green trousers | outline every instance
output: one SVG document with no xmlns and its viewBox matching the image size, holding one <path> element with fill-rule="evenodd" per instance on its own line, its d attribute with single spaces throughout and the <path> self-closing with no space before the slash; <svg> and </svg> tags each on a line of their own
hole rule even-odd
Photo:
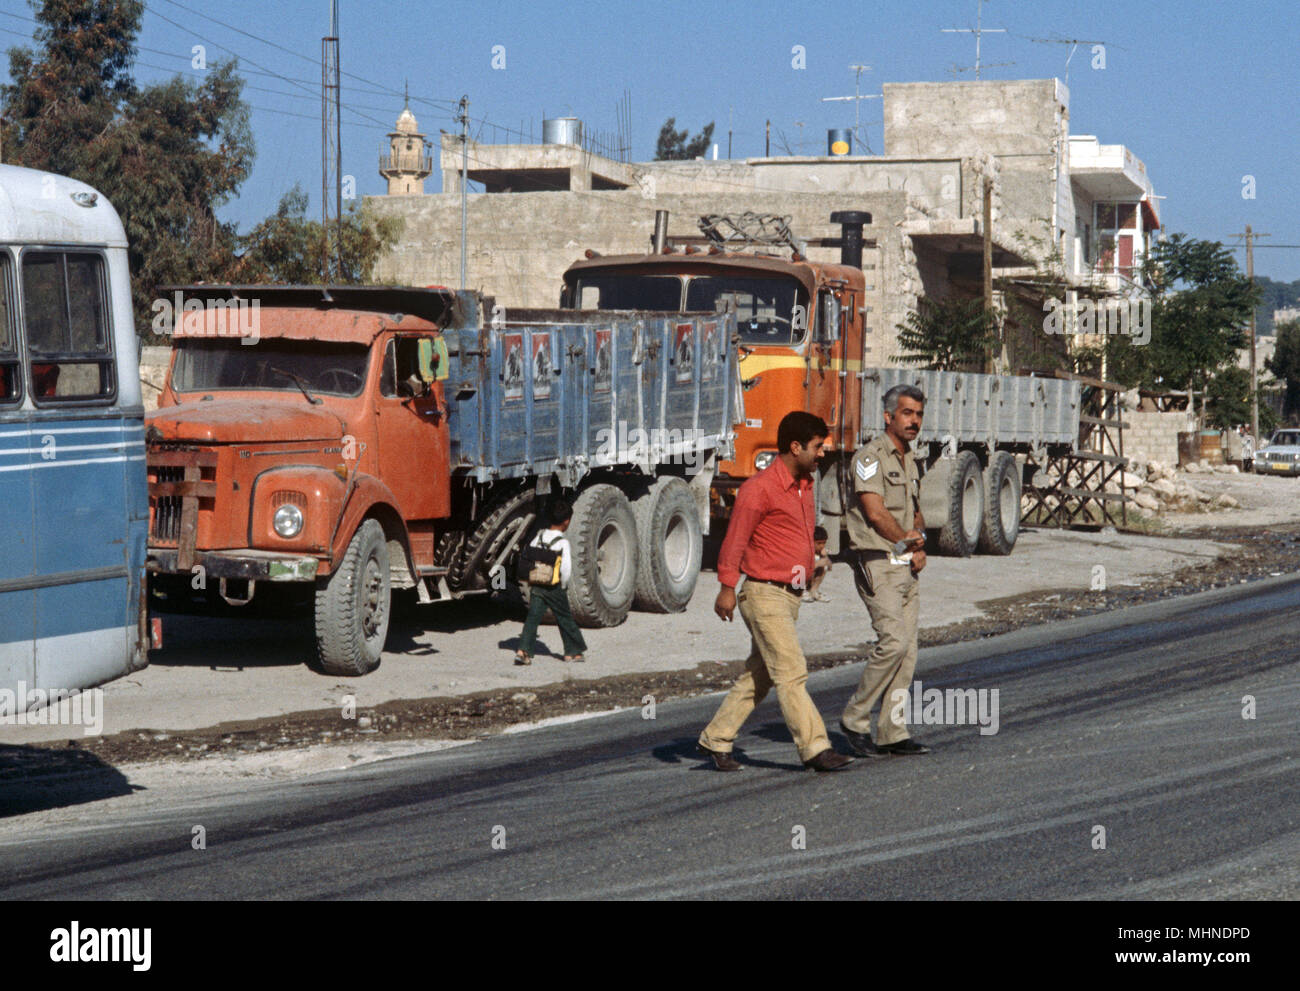
<svg viewBox="0 0 1300 991">
<path fill-rule="evenodd" d="M 566 590 L 559 587 L 531 586 L 528 613 L 520 639 L 519 649 L 528 654 L 532 655 L 538 626 L 548 609 L 553 613 L 561 634 L 564 655 L 569 656 L 586 653 L 587 646 L 582 634 L 571 613 Z"/>
</svg>

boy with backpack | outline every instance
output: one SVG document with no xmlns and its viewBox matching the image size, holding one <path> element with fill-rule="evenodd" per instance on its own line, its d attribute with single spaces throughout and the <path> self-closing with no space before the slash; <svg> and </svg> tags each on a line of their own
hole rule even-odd
<svg viewBox="0 0 1300 991">
<path fill-rule="evenodd" d="M 571 575 L 572 557 L 570 545 L 564 535 L 570 523 L 573 511 L 571 504 L 558 498 L 551 506 L 549 515 L 550 525 L 536 534 L 520 555 L 520 577 L 530 585 L 529 609 L 515 657 L 515 665 L 528 665 L 532 663 L 532 653 L 538 626 L 548 609 L 554 614 L 561 635 L 565 661 L 583 662 L 587 645 L 571 613 L 566 590 Z"/>
</svg>

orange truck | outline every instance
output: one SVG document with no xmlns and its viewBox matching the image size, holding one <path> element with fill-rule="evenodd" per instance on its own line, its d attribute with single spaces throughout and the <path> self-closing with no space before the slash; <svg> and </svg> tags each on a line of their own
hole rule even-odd
<svg viewBox="0 0 1300 991">
<path fill-rule="evenodd" d="M 869 212 L 838 211 L 830 219 L 842 227 L 840 263 L 820 263 L 807 260 L 804 248 L 779 218 L 759 218 L 766 232 L 759 243 L 743 238 L 748 251 L 727 250 L 737 230 L 727 217 L 702 217 L 707 245 L 672 247 L 665 238 L 667 215 L 661 210 L 656 219 L 656 242 L 651 254 L 602 256 L 592 252 L 565 271 L 561 306 L 577 310 L 651 309 L 690 312 L 730 308 L 736 311 L 738 365 L 744 414 L 737 429 L 734 458 L 720 464 L 714 483 L 715 513 L 725 516 L 740 484 L 774 460 L 779 421 L 789 410 L 804 409 L 821 416 L 830 427 L 834 453 L 826 467 L 835 482 L 863 436 L 863 373 L 869 365 L 864 322 L 866 285 L 861 265 L 864 225 L 872 223 Z M 823 505 L 842 514 L 837 486 L 821 483 Z"/>
<path fill-rule="evenodd" d="M 919 370 L 871 363 L 864 326 L 863 226 L 872 223 L 869 212 L 847 210 L 831 213 L 831 222 L 841 226 L 839 263 L 813 263 L 782 217 L 772 215 L 706 216 L 699 219 L 704 236 L 676 246 L 668 241 L 666 211 L 657 211 L 653 247 L 649 254 L 601 256 L 592 251 L 565 271 L 560 305 L 579 312 L 638 308 L 681 312 L 735 310 L 737 321 L 736 347 L 743 405 L 733 459 L 720 463 L 713 490 L 714 515 L 725 520 L 739 485 L 774 459 L 778 424 L 785 413 L 800 408 L 820 415 L 830 427 L 830 449 L 817 480 L 819 509 L 836 548 L 852 491 L 849 465 L 856 448 L 884 429 L 881 399 L 890 387 L 902 383 L 918 385 L 928 397 L 925 422 L 916 450 L 924 471 L 920 504 L 939 551 L 963 557 L 977 550 L 1008 555 L 1018 536 L 1022 484 L 1051 453 L 1074 449 L 1079 437 L 1080 385 L 1043 378 Z"/>
<path fill-rule="evenodd" d="M 284 597 L 314 612 L 317 669 L 332 675 L 364 675 L 380 663 L 396 589 L 422 601 L 514 591 L 517 548 L 541 525 L 549 499 L 561 494 L 573 503 L 570 604 L 580 624 L 618 625 L 632 607 L 659 612 L 682 611 L 694 592 L 709 520 L 709 490 L 719 460 L 732 457 L 735 399 L 734 318 L 727 314 L 577 313 L 518 309 L 499 319 L 500 308 L 476 293 L 380 286 L 194 286 L 174 289 L 173 353 L 165 388 L 146 429 L 150 517 L 147 559 L 153 601 L 174 612 Z"/>
</svg>

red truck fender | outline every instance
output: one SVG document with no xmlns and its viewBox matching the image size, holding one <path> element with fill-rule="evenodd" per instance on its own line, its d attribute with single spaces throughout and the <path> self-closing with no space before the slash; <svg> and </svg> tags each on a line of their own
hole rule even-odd
<svg viewBox="0 0 1300 991">
<path fill-rule="evenodd" d="M 356 479 L 335 530 L 331 550 L 330 573 L 337 568 L 355 532 L 366 518 L 376 518 L 383 527 L 390 546 L 396 540 L 405 558 L 405 565 L 411 577 L 417 574 L 410 546 L 409 536 L 402 516 L 396 508 L 397 501 L 390 489 L 372 475 L 359 475 Z"/>
</svg>

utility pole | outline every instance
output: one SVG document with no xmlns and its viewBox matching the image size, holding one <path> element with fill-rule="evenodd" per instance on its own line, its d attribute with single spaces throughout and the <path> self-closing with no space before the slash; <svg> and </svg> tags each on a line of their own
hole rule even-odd
<svg viewBox="0 0 1300 991">
<path fill-rule="evenodd" d="M 1259 426 L 1256 325 L 1255 307 L 1252 305 L 1249 318 L 1250 361 L 1252 419 L 1252 434 L 1257 444 L 1259 439 Z M 1247 277 L 1253 289 L 1254 283 L 1253 256 L 1253 241 L 1257 238 L 1271 236 L 1269 233 L 1253 232 L 1251 225 L 1246 225 L 1244 233 L 1236 235 L 1245 238 Z"/>
<path fill-rule="evenodd" d="M 977 27 L 973 29 L 940 29 L 944 33 L 971 33 L 975 35 L 976 44 L 975 79 L 980 80 L 981 54 L 981 39 L 983 33 L 1005 33 L 1006 29 L 982 29 L 982 6 L 988 0 L 977 0 Z"/>
<path fill-rule="evenodd" d="M 468 153 L 468 96 L 464 95 L 459 102 L 457 120 L 462 124 L 462 165 L 460 178 L 461 194 L 461 234 L 460 257 L 460 289 L 465 291 L 467 280 L 467 177 Z"/>
<path fill-rule="evenodd" d="M 341 212 L 341 150 L 340 83 L 338 21 L 338 0 L 330 0 L 330 35 L 322 38 L 322 280 L 327 283 L 331 280 L 331 270 L 337 278 L 342 279 Z"/>
<path fill-rule="evenodd" d="M 770 123 L 770 119 L 766 119 L 765 136 L 765 157 L 770 157 L 770 132 L 771 128 Z"/>
<path fill-rule="evenodd" d="M 872 152 L 868 144 L 861 132 L 860 117 L 861 100 L 881 98 L 880 94 L 860 95 L 860 81 L 861 73 L 872 68 L 868 65 L 855 63 L 848 67 L 855 72 L 855 92 L 853 96 L 822 98 L 822 102 L 831 102 L 854 101 L 855 107 L 854 139 L 862 145 L 868 153 Z"/>
<path fill-rule="evenodd" d="M 983 209 L 982 213 L 983 255 L 983 300 L 985 312 L 991 315 L 993 311 L 992 267 L 992 179 L 986 175 L 983 180 Z M 986 365 L 986 373 L 993 373 L 994 356 L 990 353 Z"/>
<path fill-rule="evenodd" d="M 728 134 L 727 157 L 729 161 L 732 156 L 732 144 L 733 126 L 732 122 L 734 107 L 729 107 L 728 128 Z"/>
</svg>

